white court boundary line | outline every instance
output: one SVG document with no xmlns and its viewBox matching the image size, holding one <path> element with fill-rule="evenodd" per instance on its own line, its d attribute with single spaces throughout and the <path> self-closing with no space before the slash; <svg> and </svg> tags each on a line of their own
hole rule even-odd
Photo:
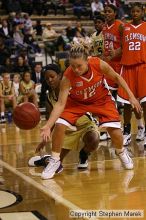
<svg viewBox="0 0 146 220">
<path fill-rule="evenodd" d="M 28 183 L 42 192 L 48 196 L 52 198 L 63 205 L 71 210 L 74 210 L 85 211 L 68 200 L 64 198 L 63 197 L 58 195 L 57 193 L 53 192 L 49 189 L 47 189 L 39 183 L 28 176 L 22 173 L 15 168 L 11 166 L 7 163 L 3 161 L 0 158 L 0 165 L 2 166 L 19 177 Z M 85 217 L 84 219 L 90 219 L 86 217 Z M 96 218 L 96 220 L 100 220 L 98 219 Z M 92 217 L 91 219 L 93 219 Z"/>
</svg>

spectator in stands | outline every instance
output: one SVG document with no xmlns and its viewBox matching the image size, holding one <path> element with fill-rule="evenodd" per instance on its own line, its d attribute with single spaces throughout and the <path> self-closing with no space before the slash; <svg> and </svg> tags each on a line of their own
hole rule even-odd
<svg viewBox="0 0 146 220">
<path fill-rule="evenodd" d="M 4 38 L 5 38 L 5 45 L 8 45 L 6 46 L 11 47 L 13 44 L 13 39 L 11 38 L 12 34 L 11 30 L 10 32 L 10 26 L 9 28 L 8 21 L 5 19 L 3 19 L 2 22 L 2 27 L 0 29 L 0 36 Z"/>
<path fill-rule="evenodd" d="M 14 91 L 16 96 L 16 100 L 18 104 L 19 102 L 19 97 L 20 93 L 19 89 L 20 85 L 20 74 L 16 73 L 13 75 L 13 83 Z"/>
<path fill-rule="evenodd" d="M 6 38 L 12 35 L 11 34 L 8 24 L 8 23 L 6 19 L 3 19 L 2 22 L 2 27 L 0 29 L 0 34 L 2 37 L 6 37 Z"/>
<path fill-rule="evenodd" d="M 58 38 L 56 44 L 57 51 L 62 51 L 69 50 L 70 46 L 70 40 L 67 36 L 66 30 L 63 30 L 61 34 Z"/>
<path fill-rule="evenodd" d="M 23 47 L 24 40 L 24 36 L 21 24 L 19 23 L 14 26 L 14 30 L 13 34 L 14 44 L 19 47 Z"/>
<path fill-rule="evenodd" d="M 77 31 L 81 33 L 80 34 L 84 37 L 86 36 L 86 32 L 84 28 L 82 27 L 82 23 L 78 21 L 77 20 L 76 25 L 74 29 L 74 35 L 75 35 Z"/>
<path fill-rule="evenodd" d="M 74 32 L 75 32 L 73 27 L 72 26 L 72 22 L 70 21 L 68 21 L 67 26 L 65 30 L 66 30 L 66 34 L 70 41 L 71 42 L 72 41 L 75 34 Z"/>
<path fill-rule="evenodd" d="M 34 67 L 34 70 L 31 75 L 31 79 L 33 80 L 35 84 L 41 84 L 44 80 L 44 75 L 42 69 L 42 65 L 40 63 L 36 63 Z"/>
<path fill-rule="evenodd" d="M 28 45 L 26 46 L 29 47 L 32 51 L 33 52 L 34 52 L 36 56 L 42 56 L 40 47 L 39 46 L 35 40 L 34 37 L 34 33 L 32 33 L 32 29 L 30 28 L 29 30 L 28 28 L 24 36 L 24 43 Z"/>
<path fill-rule="evenodd" d="M 92 15 L 93 17 L 104 11 L 104 8 L 102 2 L 99 1 L 101 0 L 93 0 L 93 2 L 91 4 Z"/>
<path fill-rule="evenodd" d="M 6 106 L 9 106 L 11 104 L 13 106 L 13 110 L 15 108 L 17 104 L 16 99 L 16 98 L 13 85 L 11 80 L 10 79 L 10 74 L 8 73 L 4 73 L 3 75 L 3 79 L 0 83 L 0 102 L 1 118 L 1 123 L 5 123 L 6 121 L 5 114 L 5 110 Z"/>
<path fill-rule="evenodd" d="M 91 42 L 90 38 L 87 36 L 84 37 L 84 35 L 83 37 L 79 31 L 76 31 L 76 34 L 74 38 L 73 37 L 73 42 L 76 43 L 80 44 L 80 43 L 84 41 L 85 43 L 90 44 Z"/>
<path fill-rule="evenodd" d="M 6 63 L 7 58 L 10 58 L 11 54 L 11 52 L 9 48 L 5 46 L 4 41 L 4 40 L 1 36 L 0 38 L 0 74 L 3 72 L 5 63 Z"/>
<path fill-rule="evenodd" d="M 20 74 L 22 76 L 23 73 L 30 70 L 30 67 L 27 65 L 25 60 L 24 57 L 20 56 L 18 56 L 16 62 L 14 66 L 14 72 L 16 72 Z"/>
<path fill-rule="evenodd" d="M 42 36 L 43 30 L 43 28 L 41 24 L 41 20 L 39 18 L 37 21 L 36 19 L 36 24 L 34 25 L 34 29 L 36 32 L 36 36 Z"/>
<path fill-rule="evenodd" d="M 16 16 L 14 12 L 14 14 L 12 13 L 11 13 L 13 21 L 13 25 L 18 25 L 16 24 L 24 23 L 24 17 L 22 17 L 22 14 L 18 12 L 17 14 L 16 12 Z"/>
<path fill-rule="evenodd" d="M 79 43 L 78 44 L 82 41 L 83 41 L 84 38 L 79 31 L 76 31 L 76 33 L 73 39 L 74 44 L 75 43 Z"/>
<path fill-rule="evenodd" d="M 56 32 L 52 27 L 52 24 L 51 23 L 47 23 L 45 29 L 43 30 L 43 34 L 42 36 L 45 43 L 45 48 L 47 52 L 47 54 L 48 52 L 50 56 L 54 55 L 54 53 L 56 49 L 56 41 L 58 37 L 59 36 Z"/>
<path fill-rule="evenodd" d="M 51 0 L 50 5 L 49 7 L 54 10 L 55 15 L 57 15 L 58 8 L 59 10 L 60 8 L 63 12 L 63 15 L 66 15 L 66 2 L 68 1 L 64 0 Z"/>
<path fill-rule="evenodd" d="M 29 30 L 33 28 L 32 25 L 32 21 L 29 16 L 28 14 L 24 14 L 24 32 L 26 32 L 29 28 Z"/>
<path fill-rule="evenodd" d="M 75 0 L 74 4 L 73 2 L 73 7 L 74 15 L 77 16 L 78 19 L 80 19 L 83 14 L 85 10 L 85 7 L 82 1 L 80 0 Z"/>
<path fill-rule="evenodd" d="M 54 29 L 52 28 L 52 24 L 51 23 L 47 23 L 45 29 L 43 31 L 43 36 L 42 34 L 43 39 L 57 38 L 58 36 L 58 35 Z"/>
<path fill-rule="evenodd" d="M 13 67 L 14 69 L 12 61 L 10 57 L 7 57 L 5 61 L 4 66 L 5 72 L 10 73 L 10 77 L 13 72 Z"/>
<path fill-rule="evenodd" d="M 31 102 L 37 107 L 38 107 L 37 96 L 36 92 L 35 91 L 35 83 L 31 80 L 31 76 L 30 72 L 26 71 L 28 72 L 24 72 L 22 78 L 22 79 L 20 83 L 20 87 L 21 101 L 24 102 Z"/>
</svg>

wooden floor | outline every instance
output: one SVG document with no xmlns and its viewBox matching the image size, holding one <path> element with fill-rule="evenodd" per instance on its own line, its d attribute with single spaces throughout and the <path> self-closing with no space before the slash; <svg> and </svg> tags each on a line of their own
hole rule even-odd
<svg viewBox="0 0 146 220">
<path fill-rule="evenodd" d="M 51 220 L 66 220 L 71 219 L 69 216 L 69 210 L 129 210 L 144 210 L 146 214 L 146 160 L 144 154 L 143 142 L 136 142 L 134 134 L 132 144 L 127 149 L 128 153 L 132 156 L 135 164 L 134 170 L 127 171 L 122 168 L 119 160 L 118 160 L 110 141 L 106 142 L 101 142 L 97 151 L 92 154 L 90 158 L 89 169 L 85 171 L 77 171 L 78 153 L 76 152 L 71 152 L 64 161 L 64 171 L 60 174 L 56 175 L 54 179 L 46 180 L 41 180 L 40 176 L 43 168 L 31 168 L 27 166 L 27 162 L 30 157 L 34 155 L 34 150 L 40 138 L 39 131 L 41 124 L 33 130 L 29 131 L 18 131 L 14 124 L 3 126 L 0 127 L 0 219 L 5 220 L 19 220 L 17 219 L 26 220 L 48 219 Z M 133 133 L 137 132 L 136 131 L 135 121 L 132 129 Z M 96 217 L 93 219 L 102 219 Z M 103 219 L 109 219 L 107 216 Z M 129 218 L 125 217 L 124 220 Z M 139 219 L 138 217 L 134 219 Z"/>
</svg>

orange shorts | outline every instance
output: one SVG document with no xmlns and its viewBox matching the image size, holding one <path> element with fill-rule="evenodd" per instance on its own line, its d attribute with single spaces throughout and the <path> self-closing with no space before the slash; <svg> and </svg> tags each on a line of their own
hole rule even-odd
<svg viewBox="0 0 146 220">
<path fill-rule="evenodd" d="M 139 65 L 127 66 L 123 66 L 121 72 L 121 76 L 124 78 L 128 85 L 131 90 L 137 99 L 139 99 L 141 103 L 144 102 L 146 102 L 146 64 L 137 64 Z M 126 92 L 120 87 L 118 90 L 118 96 L 117 100 L 124 103 L 130 104 L 128 100 L 128 96 Z"/>
<path fill-rule="evenodd" d="M 93 103 L 82 104 L 73 100 L 69 97 L 68 98 L 66 106 L 63 113 L 62 113 L 60 117 L 57 121 L 56 123 L 59 123 L 64 124 L 71 128 L 72 125 L 72 128 L 75 124 L 78 118 L 79 118 L 87 112 L 89 112 L 99 119 L 99 125 L 102 127 L 112 127 L 119 128 L 121 127 L 119 114 L 116 108 L 115 102 L 112 100 L 110 95 L 105 97 L 101 100 L 99 100 Z"/>
<path fill-rule="evenodd" d="M 106 80 L 109 86 L 109 89 L 112 90 L 117 90 L 118 88 L 118 84 L 117 84 L 112 80 L 107 77 L 106 76 Z M 115 73 L 116 71 L 119 75 L 121 71 L 121 64 L 117 63 L 113 62 L 115 63 L 112 62 L 107 63 L 115 70 Z"/>
</svg>

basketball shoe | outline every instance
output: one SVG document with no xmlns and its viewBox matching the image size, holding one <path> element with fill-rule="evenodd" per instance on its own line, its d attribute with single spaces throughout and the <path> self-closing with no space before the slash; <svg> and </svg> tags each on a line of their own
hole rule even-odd
<svg viewBox="0 0 146 220">
<path fill-rule="evenodd" d="M 123 139 L 123 144 L 124 146 L 128 146 L 131 142 L 131 134 L 125 133 L 124 132 Z"/>
<path fill-rule="evenodd" d="M 32 167 L 38 166 L 36 167 L 42 166 L 46 167 L 47 163 L 49 159 L 50 156 L 51 158 L 51 155 L 46 155 L 42 156 L 35 156 L 30 158 L 28 162 L 28 165 Z"/>
<path fill-rule="evenodd" d="M 145 128 L 143 127 L 138 126 L 138 132 L 136 138 L 137 141 L 143 141 L 145 137 Z"/>
<path fill-rule="evenodd" d="M 133 169 L 134 165 L 133 166 L 133 161 L 132 160 L 128 154 L 127 150 L 124 150 L 124 151 L 116 155 L 119 157 L 119 158 L 122 164 L 125 169 L 129 170 Z"/>
<path fill-rule="evenodd" d="M 79 154 L 79 162 L 77 168 L 80 169 L 87 169 L 88 167 L 88 157 L 90 154 L 85 152 L 84 149 L 81 149 L 80 153 Z"/>
<path fill-rule="evenodd" d="M 59 173 L 63 171 L 63 167 L 60 160 L 55 160 L 54 158 L 50 157 L 49 158 L 49 162 L 48 164 L 43 171 L 41 177 L 43 179 L 49 179 L 53 178 L 56 173 Z"/>
<path fill-rule="evenodd" d="M 5 116 L 1 116 L 0 124 L 1 122 L 1 124 L 5 124 L 6 123 L 6 119 Z"/>
<path fill-rule="evenodd" d="M 130 134 L 131 128 L 131 124 L 127 124 L 126 126 L 124 123 L 124 127 L 123 138 L 123 144 L 124 146 L 128 146 L 131 142 L 131 132 Z"/>
</svg>

